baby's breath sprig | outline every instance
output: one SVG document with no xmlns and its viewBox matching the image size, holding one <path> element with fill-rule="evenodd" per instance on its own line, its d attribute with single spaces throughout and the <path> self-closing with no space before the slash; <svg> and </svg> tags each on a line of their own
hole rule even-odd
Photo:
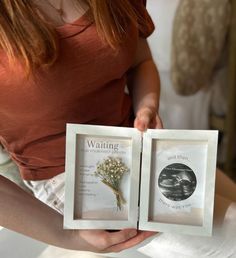
<svg viewBox="0 0 236 258">
<path fill-rule="evenodd" d="M 110 188 L 111 188 L 116 197 L 117 205 L 117 207 L 120 211 L 123 203 L 124 205 L 126 202 L 122 195 L 122 193 L 120 190 L 120 184 L 123 174 L 129 171 L 129 170 L 126 165 L 122 162 L 121 158 L 108 157 L 108 158 L 103 161 L 102 163 L 98 163 L 97 166 L 96 170 L 94 173 L 96 176 L 101 178 L 101 182 L 102 182 Z"/>
</svg>

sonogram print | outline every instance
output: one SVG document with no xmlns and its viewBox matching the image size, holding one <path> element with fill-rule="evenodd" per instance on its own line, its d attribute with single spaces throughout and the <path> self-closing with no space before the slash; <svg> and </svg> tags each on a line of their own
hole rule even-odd
<svg viewBox="0 0 236 258">
<path fill-rule="evenodd" d="M 162 194 L 168 199 L 174 201 L 181 201 L 186 199 L 190 197 L 196 189 L 197 181 L 196 177 L 192 169 L 185 165 L 186 164 L 178 163 L 174 163 L 165 167 L 161 172 L 158 181 L 158 185 Z"/>
</svg>

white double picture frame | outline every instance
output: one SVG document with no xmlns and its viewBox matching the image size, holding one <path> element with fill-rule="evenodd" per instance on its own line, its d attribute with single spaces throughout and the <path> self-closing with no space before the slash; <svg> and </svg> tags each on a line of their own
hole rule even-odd
<svg viewBox="0 0 236 258">
<path fill-rule="evenodd" d="M 127 228 L 137 228 L 141 230 L 164 232 L 176 232 L 195 235 L 211 235 L 212 230 L 217 149 L 218 131 L 210 130 L 183 130 L 149 129 L 143 133 L 134 128 L 73 124 L 67 124 L 66 147 L 66 174 L 64 220 L 64 227 L 68 229 L 98 229 L 117 230 Z"/>
</svg>

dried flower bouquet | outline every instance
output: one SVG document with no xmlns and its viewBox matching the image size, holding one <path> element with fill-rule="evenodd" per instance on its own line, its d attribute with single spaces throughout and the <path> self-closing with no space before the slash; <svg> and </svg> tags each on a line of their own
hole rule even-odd
<svg viewBox="0 0 236 258">
<path fill-rule="evenodd" d="M 126 165 L 122 162 L 121 158 L 113 157 L 109 157 L 106 159 L 101 163 L 98 163 L 97 166 L 95 173 L 94 173 L 96 176 L 101 178 L 101 182 L 108 186 L 113 192 L 115 194 L 117 203 L 117 207 L 120 211 L 121 209 L 123 204 L 127 203 L 126 202 L 124 198 L 120 189 L 120 186 L 123 175 L 129 171 L 129 170 Z"/>
</svg>

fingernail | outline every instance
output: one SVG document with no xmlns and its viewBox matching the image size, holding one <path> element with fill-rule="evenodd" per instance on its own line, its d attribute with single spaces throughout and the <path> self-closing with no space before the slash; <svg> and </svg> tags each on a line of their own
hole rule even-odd
<svg viewBox="0 0 236 258">
<path fill-rule="evenodd" d="M 137 230 L 133 230 L 129 232 L 129 237 L 131 238 L 137 235 Z"/>
<path fill-rule="evenodd" d="M 144 123 L 140 124 L 139 129 L 142 131 L 146 131 L 147 127 L 146 124 L 142 124 Z"/>
</svg>

